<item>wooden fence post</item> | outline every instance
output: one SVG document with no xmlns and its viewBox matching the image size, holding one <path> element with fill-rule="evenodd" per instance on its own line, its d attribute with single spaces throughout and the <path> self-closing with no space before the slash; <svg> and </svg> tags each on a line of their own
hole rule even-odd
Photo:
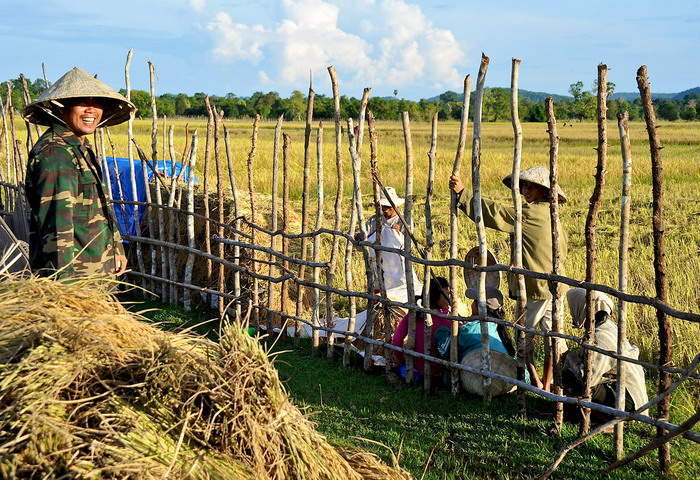
<svg viewBox="0 0 700 480">
<path fill-rule="evenodd" d="M 194 130 L 192 137 L 189 161 L 190 168 L 187 183 L 187 212 L 190 213 L 186 218 L 188 246 L 192 249 L 195 248 L 195 241 L 194 218 L 193 214 L 195 210 L 194 207 L 194 175 L 197 158 L 197 147 L 198 143 L 197 134 L 197 130 Z M 192 272 L 194 261 L 194 255 L 190 252 L 187 257 L 184 273 L 183 284 L 191 284 L 192 280 Z M 183 305 L 186 311 L 191 310 L 191 292 L 188 288 L 183 290 Z"/>
<path fill-rule="evenodd" d="M 375 212 L 374 216 L 375 224 L 375 232 L 374 245 L 381 245 L 382 241 L 383 217 L 380 201 L 380 188 L 378 180 L 379 175 L 377 155 L 378 157 L 378 135 L 376 129 L 376 121 L 371 111 L 367 111 L 370 142 L 370 168 L 373 186 L 373 203 Z M 382 251 L 375 249 L 373 252 L 377 269 L 376 283 L 381 297 L 387 299 L 386 287 L 384 282 L 382 260 Z M 382 304 L 381 307 L 384 318 L 385 330 L 385 339 L 389 344 L 391 341 L 391 309 Z M 386 360 L 386 369 L 388 370 L 391 365 L 389 358 L 390 351 L 384 348 L 384 356 Z"/>
<path fill-rule="evenodd" d="M 284 119 L 284 113 L 278 117 L 274 132 L 272 165 L 271 208 L 271 217 L 270 228 L 272 232 L 277 232 L 278 226 L 278 211 L 277 207 L 278 191 L 279 150 L 281 137 L 282 123 Z M 274 309 L 274 296 L 275 290 L 272 282 L 268 281 L 267 295 L 268 309 Z M 268 311 L 266 318 L 267 332 L 271 335 L 273 331 L 273 314 Z M 270 244 L 272 249 L 276 249 L 277 244 L 276 239 L 276 235 L 272 234 Z M 271 262 L 268 271 L 268 276 L 273 277 L 276 271 Z M 267 256 L 269 262 L 274 261 L 271 254 Z M 281 319 L 281 325 L 285 322 Z"/>
<path fill-rule="evenodd" d="M 307 233 L 308 202 L 310 175 L 310 162 L 311 156 L 310 141 L 312 126 L 315 93 L 312 87 L 312 81 L 310 76 L 309 87 L 307 101 L 306 118 L 304 142 L 303 186 L 302 195 L 301 234 Z M 297 317 L 301 316 L 304 292 L 301 285 L 297 284 L 297 296 L 295 314 Z M 301 249 L 300 258 L 306 261 L 306 251 L 308 247 L 308 238 L 304 236 L 301 240 Z M 298 341 L 300 334 L 300 325 L 297 321 L 295 324 L 295 344 L 298 345 Z M 299 279 L 303 280 L 305 272 L 305 265 L 302 264 L 299 269 Z"/>
<path fill-rule="evenodd" d="M 458 145 L 453 165 L 452 176 L 459 176 L 463 157 L 465 151 L 471 89 L 471 76 L 466 74 L 463 86 L 463 100 Z M 458 213 L 457 209 L 460 195 L 452 191 L 451 195 L 450 216 L 450 258 L 458 258 L 458 244 L 459 232 Z M 456 285 L 458 276 L 458 268 L 450 265 L 449 274 L 451 305 L 451 312 L 456 313 L 458 308 Z M 453 320 L 451 328 L 450 362 L 458 363 L 458 335 L 459 324 Z M 451 369 L 451 390 L 453 395 L 457 395 L 460 390 L 460 372 L 456 369 Z"/>
<path fill-rule="evenodd" d="M 586 250 L 586 281 L 591 282 L 595 281 L 596 272 L 597 240 L 596 229 L 606 171 L 607 153 L 607 66 L 603 64 L 598 64 L 598 73 L 597 121 L 598 127 L 597 165 L 595 179 L 595 186 L 589 202 L 589 208 L 585 228 Z M 592 292 L 587 289 L 586 298 L 585 343 L 589 345 L 595 345 L 595 328 Z M 590 379 L 592 367 L 591 361 L 592 357 L 590 349 L 585 349 L 584 354 L 584 386 L 583 399 L 591 400 L 591 388 Z M 585 435 L 590 431 L 590 409 L 583 407 L 580 434 Z"/>
<path fill-rule="evenodd" d="M 289 134 L 283 133 L 283 172 L 282 176 L 283 180 L 282 185 L 283 190 L 282 199 L 282 224 L 281 228 L 282 232 L 287 233 L 288 227 L 288 214 L 290 206 L 289 197 L 289 161 L 290 139 Z M 284 315 L 288 314 L 287 308 L 289 300 L 289 282 L 285 279 L 281 285 L 280 299 L 281 303 L 280 311 Z M 286 236 L 282 236 L 282 253 L 285 257 L 283 261 L 283 269 L 285 273 L 289 271 L 289 262 L 286 257 L 289 253 L 289 240 Z M 282 323 L 280 334 L 283 338 L 287 336 L 287 330 L 286 328 L 287 320 L 285 316 Z"/>
<path fill-rule="evenodd" d="M 220 238 L 224 236 L 224 201 L 222 181 L 222 169 L 220 151 L 220 133 L 223 113 L 219 114 L 216 110 L 216 106 L 212 105 L 212 110 L 214 121 L 214 152 L 216 179 L 216 185 L 218 220 L 217 234 Z M 225 294 L 225 272 L 224 265 L 220 263 L 217 270 L 217 290 Z M 218 312 L 220 319 L 224 319 L 226 306 L 224 297 L 218 295 L 217 302 Z M 218 258 L 225 259 L 225 245 L 218 241 L 217 250 Z"/>
<path fill-rule="evenodd" d="M 135 113 L 131 111 L 127 124 L 127 154 L 129 162 L 129 170 L 132 199 L 138 200 L 138 195 L 136 177 L 136 170 L 134 161 L 133 144 L 133 124 Z M 130 102 L 131 98 L 130 67 L 133 54 L 133 49 L 129 49 L 125 64 L 125 79 L 126 97 Z M 146 271 L 141 242 L 134 242 L 135 244 L 137 262 L 139 271 L 146 274 Z M 142 237 L 139 211 L 141 207 L 138 205 L 132 205 L 136 236 Z M 147 289 L 151 289 L 152 282 L 144 278 L 140 278 L 140 282 L 143 287 Z M 143 208 L 144 214 L 147 212 L 147 208 Z M 114 151 L 112 148 L 112 154 L 114 158 Z"/>
<path fill-rule="evenodd" d="M 480 266 L 486 266 L 487 260 L 487 247 L 485 229 L 482 212 L 480 173 L 481 163 L 481 116 L 485 78 L 489 62 L 489 58 L 482 53 L 482 57 L 477 80 L 475 104 L 473 122 L 472 166 L 473 209 L 479 246 Z M 479 295 L 478 308 L 480 323 L 482 350 L 481 348 L 481 370 L 490 371 L 490 347 L 488 331 L 486 301 L 486 272 L 480 272 L 478 286 Z M 491 383 L 491 377 L 482 376 L 483 399 L 488 403 L 491 399 L 490 387 Z"/>
<path fill-rule="evenodd" d="M 663 208 L 664 197 L 663 184 L 663 166 L 660 152 L 662 147 L 657 134 L 656 118 L 652 102 L 647 67 L 642 65 L 637 72 L 637 82 L 644 110 L 646 126 L 649 139 L 651 162 L 653 202 L 652 207 L 652 223 L 654 243 L 654 264 L 656 297 L 663 302 L 667 302 L 667 281 L 665 267 L 664 215 Z M 660 345 L 659 366 L 670 366 L 672 362 L 672 332 L 669 317 L 661 310 L 657 309 L 658 332 Z M 669 472 L 671 460 L 669 443 L 662 443 L 659 448 L 659 459 L 661 472 L 665 473 Z M 665 420 L 669 418 L 670 402 L 670 397 L 666 397 L 660 402 L 657 414 L 658 419 Z M 671 383 L 671 373 L 664 371 L 659 371 L 659 392 L 667 389 Z M 660 426 L 657 430 L 657 436 L 662 437 L 668 432 Z"/>
<path fill-rule="evenodd" d="M 158 132 L 158 126 L 155 84 L 155 71 L 154 64 L 148 60 L 149 74 L 152 117 L 151 143 L 152 151 L 152 159 L 154 167 L 154 175 L 159 175 L 157 138 Z M 161 269 L 161 278 L 168 279 L 167 249 L 160 247 L 157 254 L 160 259 Z M 157 207 L 158 231 L 158 238 L 162 240 L 166 240 L 164 217 L 163 209 Z M 158 205 L 163 205 L 162 195 L 160 183 L 158 179 L 154 179 L 155 195 L 155 200 Z M 160 283 L 158 289 L 161 293 L 161 299 L 167 302 L 168 294 L 168 286 L 164 283 Z M 151 249 L 152 254 L 151 257 L 153 262 L 151 271 L 154 272 L 154 266 L 156 262 L 156 249 Z M 149 191 L 149 185 L 146 181 L 146 190 Z M 151 234 L 152 238 L 156 234 L 152 230 Z"/>
<path fill-rule="evenodd" d="M 315 226 L 316 232 L 323 226 L 324 204 L 324 181 L 323 158 L 323 123 L 319 122 L 317 133 L 316 142 L 317 161 L 316 166 L 317 190 L 317 212 Z M 314 288 L 313 293 L 312 316 L 312 324 L 315 326 L 321 326 L 320 301 L 320 292 L 318 288 Z M 317 263 L 320 261 L 321 235 L 316 233 L 313 243 L 313 261 Z M 314 328 L 312 334 L 312 352 L 317 355 L 320 342 L 318 329 Z M 316 284 L 320 283 L 320 267 L 313 267 L 313 282 Z"/>
<path fill-rule="evenodd" d="M 558 154 L 559 140 L 552 96 L 545 99 L 550 148 L 550 211 L 552 254 L 552 272 L 555 276 L 560 274 L 559 213 L 558 176 Z M 550 281 L 549 286 L 552 297 L 552 332 L 561 333 L 563 329 L 559 286 L 558 282 Z M 563 394 L 560 359 L 561 355 L 561 340 L 557 338 L 551 338 L 551 353 L 554 370 L 554 394 L 559 395 Z M 554 433 L 560 434 L 563 421 L 563 403 L 556 401 L 554 416 Z M 544 342 L 550 342 L 550 338 L 544 338 Z"/>
<path fill-rule="evenodd" d="M 627 292 L 627 282 L 629 247 L 629 233 L 631 193 L 632 161 L 627 112 L 619 112 L 617 116 L 620 139 L 623 172 L 621 199 L 620 234 L 618 258 L 618 289 L 622 292 Z M 627 305 L 624 300 L 618 299 L 618 332 L 617 351 L 618 355 L 623 355 L 623 346 L 626 341 L 627 331 Z M 625 390 L 624 385 L 626 374 L 625 362 L 619 359 L 616 363 L 616 409 L 625 410 Z M 624 423 L 620 422 L 615 427 L 615 444 L 616 460 L 621 460 L 624 455 Z"/>
<path fill-rule="evenodd" d="M 431 124 L 431 145 L 427 155 L 429 160 L 428 169 L 428 177 L 426 187 L 425 214 L 426 244 L 424 251 L 424 259 L 430 260 L 430 252 L 434 243 L 433 238 L 432 215 L 432 201 L 434 185 L 435 169 L 435 162 L 437 150 L 437 139 L 438 113 L 436 112 L 433 116 Z M 431 269 L 427 264 L 424 268 L 422 298 L 423 306 L 433 308 L 429 301 L 429 289 L 431 281 Z M 423 333 L 424 337 L 425 353 L 430 353 L 430 348 L 432 344 L 432 329 L 433 323 L 431 315 L 426 313 Z M 424 360 L 424 373 L 423 384 L 425 392 L 430 392 L 432 383 L 431 385 L 432 366 L 430 361 Z"/>
<path fill-rule="evenodd" d="M 343 170 L 341 150 L 342 132 L 340 110 L 340 98 L 338 82 L 336 72 L 333 66 L 329 66 L 328 70 L 331 80 L 333 94 L 334 108 L 336 173 L 337 175 L 336 194 L 334 208 L 335 215 L 334 222 L 334 230 L 340 231 L 342 218 L 342 203 L 344 190 L 343 179 Z M 329 265 L 326 271 L 326 283 L 328 287 L 332 287 L 334 283 L 336 267 L 338 262 L 340 237 L 334 234 L 332 242 L 331 253 Z M 333 305 L 331 292 L 326 292 L 326 319 L 330 322 L 333 317 Z M 327 358 L 333 358 L 334 354 L 334 336 L 329 333 L 327 337 Z"/>
<path fill-rule="evenodd" d="M 247 166 L 250 203 L 251 214 L 250 221 L 255 223 L 256 210 L 255 205 L 254 189 L 253 164 L 256 153 L 257 144 L 258 126 L 260 119 L 260 115 L 256 115 L 254 119 L 251 140 L 251 149 L 248 155 Z M 254 277 L 252 278 L 251 297 L 249 302 L 247 318 L 252 314 L 253 325 L 259 326 L 259 313 L 257 307 L 259 302 L 258 279 Z M 251 269 L 254 275 L 257 273 L 257 261 L 256 250 L 251 250 L 251 257 L 252 262 Z M 251 230 L 252 239 L 250 240 L 251 244 L 256 245 L 256 229 Z"/>
<path fill-rule="evenodd" d="M 229 180 L 231 190 L 233 215 L 235 219 L 234 226 L 236 232 L 240 231 L 241 222 L 239 218 L 240 215 L 239 210 L 240 202 L 238 190 L 236 185 L 229 134 L 227 127 L 224 124 L 223 128 Z M 235 321 L 240 323 L 242 319 L 241 306 L 241 296 L 240 271 L 236 269 L 233 273 L 233 293 L 236 298 L 235 303 Z M 233 252 L 235 265 L 240 265 L 240 246 L 234 246 Z M 238 234 L 234 232 L 234 241 L 239 239 Z"/>
<path fill-rule="evenodd" d="M 208 117 L 206 131 L 203 176 L 203 193 L 204 215 L 208 220 L 210 217 L 209 192 L 209 163 L 211 151 L 211 147 L 213 132 L 213 114 L 208 94 L 204 99 Z M 204 241 L 204 246 L 206 254 L 211 254 L 211 227 L 210 223 L 207 219 L 204 223 L 205 238 Z M 206 262 L 206 270 L 208 282 L 207 286 L 209 288 L 213 272 L 213 267 L 211 259 L 207 257 Z M 211 296 L 207 293 L 205 296 L 207 308 L 211 308 Z"/>
<path fill-rule="evenodd" d="M 514 144 L 511 189 L 515 215 L 514 228 L 511 244 L 511 264 L 517 268 L 522 268 L 522 199 L 520 193 L 520 174 L 522 150 L 522 129 L 519 117 L 519 96 L 518 92 L 520 59 L 512 58 L 511 85 L 511 118 L 514 134 Z M 526 291 L 524 275 L 516 275 L 516 287 L 515 323 L 523 325 L 526 306 Z M 517 373 L 518 380 L 525 381 L 525 360 L 524 356 L 525 340 L 525 332 L 516 329 L 515 334 L 516 339 Z M 528 414 L 524 389 L 517 387 L 517 402 L 520 415 L 524 417 Z"/>
<path fill-rule="evenodd" d="M 13 161 L 11 157 L 9 134 L 6 115 L 6 109 L 0 97 L 0 112 L 2 116 L 3 128 L 3 135 L 6 165 L 6 181 L 11 183 L 13 181 L 12 176 L 12 167 Z"/>
<path fill-rule="evenodd" d="M 413 188 L 413 180 L 414 174 L 413 169 L 412 142 L 410 126 L 410 121 L 408 112 L 404 111 L 402 115 L 406 162 L 404 218 L 409 228 L 412 226 Z M 409 257 L 412 255 L 411 237 L 407 231 L 404 237 L 404 251 L 405 255 L 404 259 L 407 299 L 409 304 L 415 304 L 415 293 L 412 263 Z M 416 314 L 415 310 L 409 309 L 408 314 L 408 331 L 406 343 L 406 348 L 410 350 L 415 350 L 416 325 Z M 406 356 L 406 383 L 413 383 L 414 373 L 414 359 L 410 356 Z"/>
</svg>

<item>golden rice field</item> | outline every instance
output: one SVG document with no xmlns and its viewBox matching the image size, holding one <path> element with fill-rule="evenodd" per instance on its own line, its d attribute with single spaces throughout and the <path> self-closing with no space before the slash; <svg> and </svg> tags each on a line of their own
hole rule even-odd
<svg viewBox="0 0 700 480">
<path fill-rule="evenodd" d="M 660 123 L 659 132 L 663 146 L 667 268 L 670 303 L 675 308 L 696 312 L 700 311 L 700 155 L 700 122 Z M 564 263 L 567 275 L 583 280 L 585 267 L 584 226 L 596 163 L 596 125 L 592 123 L 559 124 L 560 183 L 570 200 L 561 209 L 562 223 L 569 239 L 569 254 Z M 654 296 L 653 250 L 651 219 L 651 184 L 649 150 L 644 123 L 635 122 L 630 125 L 633 159 L 632 213 L 630 235 L 629 292 Z M 616 121 L 608 124 L 609 159 L 598 229 L 598 282 L 616 287 L 620 212 L 621 160 Z M 456 150 L 459 122 L 443 122 L 439 124 L 435 193 L 433 203 L 435 242 L 432 258 L 446 258 L 449 250 L 449 197 L 447 183 Z M 482 128 L 482 183 L 484 196 L 510 203 L 510 192 L 500 181 L 511 171 L 513 142 L 511 123 L 485 123 Z M 378 122 L 379 144 L 379 167 L 384 184 L 396 187 L 400 195 L 405 189 L 405 152 L 401 122 Z M 415 216 L 417 237 L 424 238 L 424 209 L 430 130 L 429 123 L 413 123 L 411 127 L 415 169 Z M 629 310 L 629 334 L 631 341 L 640 347 L 643 360 L 657 359 L 658 345 L 656 319 L 654 309 L 632 306 Z M 255 191 L 269 194 L 271 190 L 274 122 L 264 121 L 260 126 L 254 170 Z M 291 136 L 290 178 L 282 180 L 289 184 L 294 209 L 300 213 L 303 166 L 304 123 L 284 123 L 284 131 Z M 524 123 L 522 168 L 549 163 L 546 124 Z M 234 169 L 239 189 L 247 189 L 246 164 L 252 128 L 252 121 L 226 121 L 233 140 Z M 331 226 L 336 183 L 334 125 L 330 121 L 324 123 L 325 226 Z M 700 350 L 700 325 L 673 319 L 675 364 L 684 365 Z M 202 119 L 177 119 L 166 124 L 175 126 L 175 144 L 178 158 L 185 145 L 184 128 L 197 129 L 200 137 L 197 171 L 202 174 L 206 121 Z M 369 143 L 366 136 L 363 148 L 363 193 L 366 216 L 372 212 L 369 166 Z M 345 192 L 343 224 L 347 226 L 352 178 L 345 136 L 342 151 Z M 508 263 L 508 235 L 488 231 L 489 247 L 501 262 Z M 465 216 L 461 216 L 460 256 L 477 243 L 475 229 Z M 150 120 L 139 120 L 133 125 L 136 139 L 143 149 L 150 152 Z M 312 136 L 312 170 L 309 226 L 313 225 L 316 209 L 315 140 L 316 124 Z M 126 156 L 126 125 L 111 129 L 118 156 Z M 466 188 L 470 190 L 471 127 L 462 173 Z M 163 151 L 163 123 L 159 122 L 159 150 Z M 355 279 L 362 278 L 363 268 L 357 258 Z M 222 138 L 221 145 L 222 165 L 226 165 Z M 213 157 L 209 172 L 214 172 Z M 24 128 L 18 124 L 18 131 L 23 133 Z"/>
</svg>

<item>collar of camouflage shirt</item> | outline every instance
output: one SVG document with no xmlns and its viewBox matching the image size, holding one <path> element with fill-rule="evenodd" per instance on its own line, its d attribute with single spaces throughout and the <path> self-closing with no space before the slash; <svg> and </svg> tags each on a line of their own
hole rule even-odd
<svg viewBox="0 0 700 480">
<path fill-rule="evenodd" d="M 54 134 L 61 138 L 68 144 L 75 147 L 79 148 L 83 146 L 90 147 L 90 143 L 86 135 L 81 143 L 80 138 L 76 136 L 74 132 L 66 126 L 61 124 L 56 123 L 53 127 Z"/>
</svg>

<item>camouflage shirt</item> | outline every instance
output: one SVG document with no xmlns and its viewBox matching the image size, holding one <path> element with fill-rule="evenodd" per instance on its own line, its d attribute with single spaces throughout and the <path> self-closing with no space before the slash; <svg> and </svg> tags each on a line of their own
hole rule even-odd
<svg viewBox="0 0 700 480">
<path fill-rule="evenodd" d="M 105 195 L 99 165 L 87 139 L 83 142 L 67 127 L 55 124 L 41 136 L 30 152 L 26 180 L 26 194 L 31 211 L 30 226 L 31 265 L 33 270 L 45 274 L 60 270 L 58 277 L 97 275 L 112 276 L 115 269 L 115 255 L 123 255 L 123 246 Z"/>
</svg>

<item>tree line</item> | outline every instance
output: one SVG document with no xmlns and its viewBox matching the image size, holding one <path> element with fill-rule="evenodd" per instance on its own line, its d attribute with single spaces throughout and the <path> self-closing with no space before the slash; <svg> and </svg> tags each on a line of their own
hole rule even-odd
<svg viewBox="0 0 700 480">
<path fill-rule="evenodd" d="M 258 114 L 265 119 L 273 119 L 284 113 L 287 120 L 303 120 L 306 109 L 306 95 L 296 89 L 285 99 L 276 92 L 256 92 L 249 97 L 241 97 L 231 93 L 221 96 L 210 96 L 210 101 L 229 118 L 246 118 Z M 429 121 L 436 112 L 441 120 L 460 120 L 462 105 L 462 95 L 453 91 L 447 91 L 435 98 L 416 101 L 396 98 L 396 90 L 394 97 L 370 97 L 368 107 L 379 120 L 398 120 L 402 111 L 407 111 L 412 119 L 419 121 Z M 557 119 L 570 121 L 594 119 L 596 114 L 596 85 L 587 91 L 582 80 L 569 85 L 570 97 L 561 97 L 553 103 Z M 159 116 L 206 116 L 205 93 L 200 92 L 193 95 L 165 93 L 157 97 L 156 104 Z M 688 94 L 682 100 L 654 99 L 657 117 L 666 120 L 700 120 L 700 93 Z M 488 88 L 484 90 L 483 121 L 507 121 L 511 119 L 510 88 Z M 524 122 L 545 122 L 546 116 L 543 101 L 536 101 L 526 95 L 521 95 L 519 103 L 519 115 Z M 608 101 L 608 118 L 615 119 L 618 112 L 627 111 L 632 120 L 642 119 L 643 114 L 641 100 L 612 99 Z M 0 97 L 6 102 L 8 82 L 12 87 L 12 104 L 18 112 L 24 107 L 21 79 L 17 78 L 3 82 L 0 88 Z M 150 93 L 143 90 L 131 90 L 131 99 L 138 109 L 136 116 L 140 118 L 152 118 Z M 333 98 L 325 95 L 315 95 L 314 118 L 319 119 L 331 119 L 334 115 Z M 360 99 L 341 95 L 340 104 L 342 118 L 359 117 Z M 43 79 L 27 80 L 27 87 L 31 98 L 36 98 L 46 87 Z M 615 84 L 608 82 L 608 95 L 614 92 Z M 473 109 L 473 102 L 470 106 L 470 117 Z M 120 93 L 127 94 L 123 88 Z"/>
</svg>

